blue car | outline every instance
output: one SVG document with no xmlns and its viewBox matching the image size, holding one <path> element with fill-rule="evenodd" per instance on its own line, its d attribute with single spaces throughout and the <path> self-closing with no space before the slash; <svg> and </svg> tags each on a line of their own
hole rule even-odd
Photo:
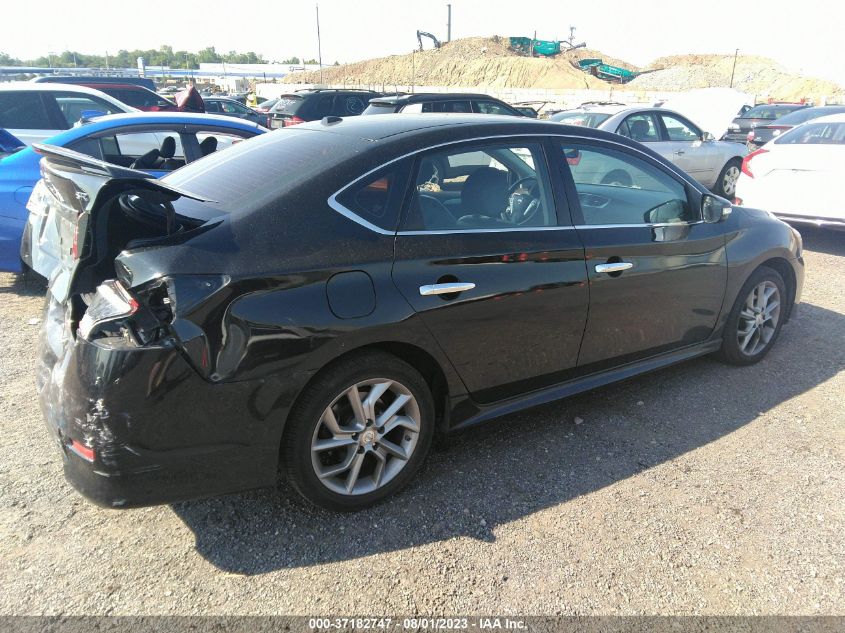
<svg viewBox="0 0 845 633">
<path fill-rule="evenodd" d="M 202 114 L 174 113 L 145 113 L 141 112 L 99 117 L 47 139 L 44 143 L 69 149 L 118 166 L 144 171 L 154 177 L 159 177 L 197 159 L 235 143 L 266 132 L 266 128 L 237 118 Z M 51 265 L 43 268 L 32 260 L 30 246 L 33 240 L 49 239 L 49 223 L 37 218 L 38 206 L 36 201 L 29 205 L 36 216 L 28 223 L 29 211 L 27 205 L 34 187 L 40 178 L 40 156 L 31 146 L 0 157 L 0 272 L 22 272 L 25 265 L 38 271 L 52 269 Z"/>
</svg>

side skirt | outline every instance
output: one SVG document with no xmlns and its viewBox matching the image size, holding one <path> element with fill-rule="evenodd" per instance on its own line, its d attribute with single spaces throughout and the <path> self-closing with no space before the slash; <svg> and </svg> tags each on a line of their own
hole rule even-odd
<svg viewBox="0 0 845 633">
<path fill-rule="evenodd" d="M 481 405 L 464 396 L 452 403 L 450 431 L 458 430 L 499 417 L 568 397 L 656 370 L 717 351 L 723 342 L 719 338 L 683 348 L 568 381 L 551 387 L 487 405 Z"/>
</svg>

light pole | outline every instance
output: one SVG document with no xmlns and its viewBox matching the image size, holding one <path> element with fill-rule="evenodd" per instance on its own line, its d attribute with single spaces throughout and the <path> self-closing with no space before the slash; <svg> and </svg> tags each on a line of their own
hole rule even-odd
<svg viewBox="0 0 845 633">
<path fill-rule="evenodd" d="M 318 45 L 318 62 L 320 69 L 320 84 L 323 85 L 323 72 L 321 52 L 321 39 L 320 34 L 319 11 L 319 6 L 317 3 L 316 6 L 317 35 Z"/>
<path fill-rule="evenodd" d="M 735 51 L 735 55 L 733 65 L 730 83 L 730 88 L 733 88 L 735 69 L 736 67 L 738 52 L 739 51 L 738 47 Z"/>
</svg>

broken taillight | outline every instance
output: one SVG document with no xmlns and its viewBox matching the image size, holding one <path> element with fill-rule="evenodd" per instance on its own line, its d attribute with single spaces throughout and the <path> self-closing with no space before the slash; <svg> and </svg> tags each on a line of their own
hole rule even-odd
<svg viewBox="0 0 845 633">
<path fill-rule="evenodd" d="M 139 302 L 133 297 L 129 293 L 118 280 L 107 280 L 99 286 L 79 324 L 79 332 L 83 338 L 90 339 L 93 330 L 104 324 L 133 315 L 139 310 Z"/>
</svg>

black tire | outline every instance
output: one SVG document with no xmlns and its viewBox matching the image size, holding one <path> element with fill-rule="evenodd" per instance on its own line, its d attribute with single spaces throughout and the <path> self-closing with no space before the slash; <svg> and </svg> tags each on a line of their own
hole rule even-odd
<svg viewBox="0 0 845 633">
<path fill-rule="evenodd" d="M 782 277 L 776 270 L 762 266 L 753 272 L 742 287 L 739 293 L 726 322 L 723 337 L 723 343 L 717 355 L 724 361 L 736 365 L 750 365 L 758 362 L 767 355 L 776 342 L 787 314 L 788 291 Z M 779 294 L 780 308 L 774 331 L 767 343 L 754 353 L 750 354 L 742 351 L 739 339 L 740 315 L 753 289 L 765 282 L 771 282 L 776 286 Z"/>
<path fill-rule="evenodd" d="M 715 191 L 718 195 L 731 201 L 734 200 L 736 193 L 736 183 L 738 179 L 742 164 L 742 160 L 738 158 L 733 158 L 726 163 L 720 173 L 715 187 Z M 731 188 L 727 188 L 726 178 L 728 174 L 734 168 L 737 176 L 733 183 Z"/>
<path fill-rule="evenodd" d="M 394 356 L 375 350 L 350 356 L 325 369 L 303 392 L 289 418 L 283 437 L 281 451 L 281 473 L 296 491 L 309 502 L 328 510 L 346 512 L 359 510 L 377 503 L 401 490 L 420 470 L 430 449 L 435 427 L 434 402 L 428 385 L 416 369 Z M 338 396 L 357 383 L 376 378 L 390 379 L 402 384 L 411 392 L 419 408 L 419 428 L 416 445 L 406 463 L 392 479 L 369 493 L 350 495 L 337 493 L 323 484 L 315 471 L 311 456 L 312 440 L 323 413 Z"/>
</svg>

